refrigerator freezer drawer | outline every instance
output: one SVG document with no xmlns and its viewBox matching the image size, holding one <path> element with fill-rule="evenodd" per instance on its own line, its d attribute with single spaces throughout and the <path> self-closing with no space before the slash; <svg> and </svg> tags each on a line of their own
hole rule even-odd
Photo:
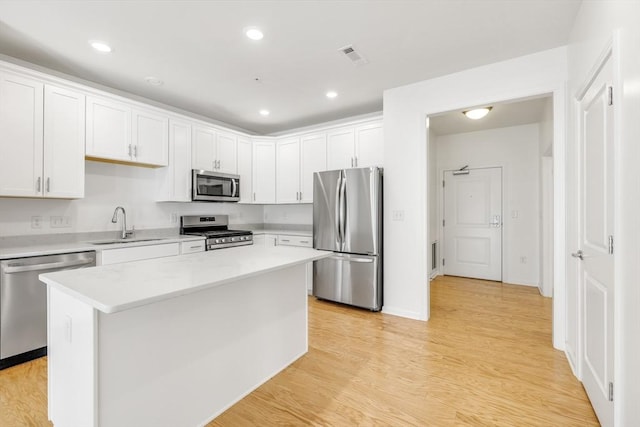
<svg viewBox="0 0 640 427">
<path fill-rule="evenodd" d="M 313 295 L 318 298 L 343 303 L 376 311 L 380 310 L 382 306 L 382 283 L 381 266 L 378 256 L 372 256 L 341 254 L 336 253 L 332 256 L 313 263 Z"/>
</svg>

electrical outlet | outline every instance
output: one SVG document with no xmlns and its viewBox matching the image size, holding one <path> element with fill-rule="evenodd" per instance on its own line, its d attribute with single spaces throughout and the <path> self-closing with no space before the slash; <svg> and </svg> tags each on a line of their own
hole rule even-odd
<svg viewBox="0 0 640 427">
<path fill-rule="evenodd" d="M 392 220 L 395 221 L 404 221 L 404 210 L 394 210 L 396 211 L 392 211 Z"/>
<path fill-rule="evenodd" d="M 178 221 L 178 214 L 176 213 L 171 213 L 170 216 L 170 221 L 172 224 L 176 224 Z"/>
<path fill-rule="evenodd" d="M 34 229 L 38 229 L 42 228 L 42 217 L 40 216 L 32 216 L 31 219 L 31 228 Z"/>
<path fill-rule="evenodd" d="M 521 258 L 520 256 L 520 261 L 522 264 L 526 264 L 527 262 L 527 258 L 526 256 L 522 256 Z"/>
<path fill-rule="evenodd" d="M 71 218 L 68 216 L 51 216 L 50 219 L 50 227 L 53 228 L 67 228 L 71 227 Z"/>
</svg>

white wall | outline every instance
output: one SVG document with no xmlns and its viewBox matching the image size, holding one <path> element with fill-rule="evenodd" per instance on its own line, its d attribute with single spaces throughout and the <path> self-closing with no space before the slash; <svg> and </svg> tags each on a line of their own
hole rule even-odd
<svg viewBox="0 0 640 427">
<path fill-rule="evenodd" d="M 640 1 L 608 1 L 604 2 L 583 2 L 573 27 L 569 48 L 569 92 L 573 97 L 578 87 L 583 84 L 597 58 L 612 39 L 619 39 L 614 45 L 614 62 L 619 58 L 619 74 L 614 81 L 614 102 L 616 106 L 614 123 L 615 141 L 615 179 L 616 185 L 614 222 L 615 254 L 615 297 L 614 342 L 615 347 L 614 370 L 614 422 L 616 426 L 640 426 L 640 340 L 640 287 L 637 282 L 640 275 L 640 222 L 638 218 L 640 211 L 640 170 L 637 163 L 640 158 L 640 57 L 637 50 L 640 45 L 640 27 L 637 22 L 640 15 Z M 576 156 L 573 127 L 569 125 L 568 152 Z M 568 325 L 573 335 L 578 336 L 577 313 L 569 317 Z M 569 245 L 577 244 L 577 229 L 571 226 L 567 231 Z M 568 195 L 576 191 L 578 182 L 570 179 L 567 184 Z M 575 276 L 567 278 L 570 285 L 576 282 Z M 576 111 L 572 109 L 572 121 Z M 573 172 L 567 177 L 574 178 Z"/>
<path fill-rule="evenodd" d="M 438 175 L 442 181 L 442 171 L 457 169 L 467 164 L 470 169 L 488 167 L 502 167 L 503 175 L 503 251 L 502 279 L 506 283 L 537 286 L 539 282 L 539 212 L 540 208 L 539 195 L 539 147 L 540 137 L 538 124 L 526 125 L 447 135 L 437 137 L 437 155 Z M 442 216 L 441 197 L 438 197 L 438 212 Z"/>
<path fill-rule="evenodd" d="M 5 198 L 0 200 L 0 236 L 15 236 L 19 235 L 120 230 L 121 224 L 111 224 L 111 217 L 116 206 L 123 206 L 127 212 L 128 227 L 134 226 L 138 229 L 177 228 L 180 224 L 171 222 L 171 214 L 175 212 L 179 216 L 185 214 L 228 214 L 230 223 L 263 223 L 263 206 L 254 205 L 240 205 L 236 203 L 155 203 L 156 169 L 86 161 L 85 198 L 76 200 L 32 199 Z M 69 216 L 72 223 L 70 228 L 51 228 L 49 220 L 51 216 Z M 40 229 L 31 228 L 31 216 L 41 216 L 43 221 Z"/>
<path fill-rule="evenodd" d="M 558 48 L 449 75 L 385 91 L 384 102 L 385 215 L 384 312 L 425 320 L 429 317 L 427 245 L 432 239 L 428 232 L 427 170 L 428 160 L 425 124 L 425 116 L 474 106 L 553 92 L 557 103 L 563 101 L 566 72 L 566 48 Z M 391 221 L 391 213 L 395 210 L 405 211 L 404 221 Z M 564 128 L 563 116 L 554 122 L 554 134 Z M 564 114 L 564 108 L 559 108 L 558 114 Z"/>
</svg>

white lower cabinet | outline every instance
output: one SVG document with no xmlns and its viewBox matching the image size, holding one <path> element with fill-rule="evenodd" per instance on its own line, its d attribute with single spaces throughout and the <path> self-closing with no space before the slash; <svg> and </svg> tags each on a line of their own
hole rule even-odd
<svg viewBox="0 0 640 427">
<path fill-rule="evenodd" d="M 97 257 L 97 265 L 105 265 L 128 262 L 157 258 L 175 256 L 180 254 L 180 243 L 165 243 L 154 245 L 140 246 L 124 248 L 107 249 L 98 252 Z"/>
<path fill-rule="evenodd" d="M 206 247 L 205 241 L 203 238 L 202 240 L 183 242 L 180 243 L 180 253 L 185 254 L 201 252 L 205 251 Z"/>
<path fill-rule="evenodd" d="M 288 235 L 277 235 L 277 245 L 282 246 L 312 247 L 312 236 Z M 306 283 L 308 294 L 311 295 L 313 288 L 313 263 L 308 263 L 306 267 Z"/>
</svg>

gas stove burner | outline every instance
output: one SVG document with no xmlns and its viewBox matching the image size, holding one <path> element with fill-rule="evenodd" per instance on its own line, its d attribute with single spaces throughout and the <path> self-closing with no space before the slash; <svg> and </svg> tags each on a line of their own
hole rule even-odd
<svg viewBox="0 0 640 427">
<path fill-rule="evenodd" d="M 187 235 L 197 235 L 206 237 L 206 249 L 211 250 L 237 246 L 249 245 L 253 245 L 253 232 L 244 230 L 228 230 L 228 215 L 209 215 L 207 216 L 185 216 L 181 217 L 181 223 L 180 234 Z"/>
</svg>

